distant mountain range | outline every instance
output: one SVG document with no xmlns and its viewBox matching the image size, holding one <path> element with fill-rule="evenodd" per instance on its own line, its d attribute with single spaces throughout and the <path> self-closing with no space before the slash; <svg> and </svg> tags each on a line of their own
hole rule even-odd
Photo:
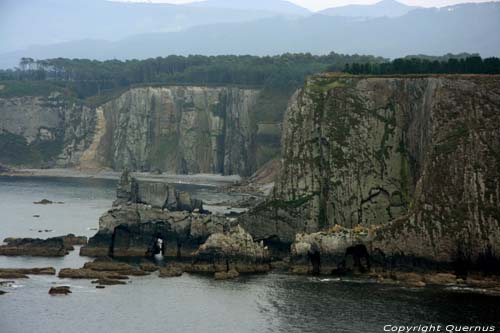
<svg viewBox="0 0 500 333">
<path fill-rule="evenodd" d="M 244 22 L 281 15 L 306 15 L 310 14 L 307 10 L 282 0 L 265 0 L 270 6 L 237 6 L 238 0 L 222 8 L 217 6 L 230 1 L 220 0 L 210 0 L 206 2 L 184 6 L 161 3 L 134 3 L 100 0 L 0 0 L 0 53 L 24 48 L 37 44 L 44 45 L 84 39 L 101 39 L 111 41 L 115 41 L 134 35 L 145 33 L 179 31 L 190 27 L 215 23 Z M 254 0 L 241 2 L 252 4 Z"/>
<path fill-rule="evenodd" d="M 5 5 L 24 8 L 33 15 L 34 8 L 45 8 L 38 21 L 26 22 L 21 9 L 17 8 L 14 15 L 10 10 L 0 15 L 8 18 L 0 24 L 0 39 L 4 45 L 6 40 L 32 38 L 29 29 L 38 30 L 35 35 L 55 39 L 53 44 L 27 47 L 20 51 L 4 52 L 0 56 L 0 68 L 15 67 L 22 56 L 40 59 L 62 57 L 99 59 L 139 59 L 176 54 L 182 55 L 195 54 L 213 55 L 233 54 L 271 55 L 289 52 L 306 52 L 321 54 L 330 52 L 368 54 L 393 58 L 413 54 L 437 55 L 463 52 L 478 53 L 484 56 L 500 56 L 500 2 L 466 4 L 440 8 L 414 8 L 402 5 L 409 11 L 399 16 L 395 9 L 399 7 L 395 1 L 384 1 L 372 6 L 362 6 L 373 11 L 360 10 L 366 16 L 332 15 L 319 14 L 303 15 L 301 8 L 280 0 L 265 0 L 273 5 L 268 7 L 260 0 L 255 2 L 245 1 L 246 5 L 252 3 L 252 8 L 236 8 L 222 9 L 214 6 L 237 5 L 229 0 L 215 0 L 188 6 L 119 3 L 117 7 L 112 3 L 101 0 L 29 0 L 23 1 L 3 0 L 0 6 L 3 10 Z M 174 22 L 185 22 L 185 27 L 193 23 L 194 18 L 199 18 L 197 25 L 177 30 L 171 21 L 160 19 L 169 15 L 170 10 L 185 12 L 184 16 L 174 15 Z M 57 8 L 53 14 L 49 14 L 50 6 L 41 4 L 67 4 L 65 8 Z M 16 18 L 22 21 L 15 24 L 27 26 L 16 30 L 9 26 Z M 92 17 L 90 7 L 98 5 L 104 9 Z M 386 13 L 381 17 L 368 17 L 379 13 Z M 141 24 L 141 17 L 151 17 Z M 261 8 L 271 8 L 274 11 L 262 11 Z M 62 21 L 63 13 L 67 13 L 68 18 Z M 336 9 L 345 12 L 346 6 Z M 27 3 L 31 3 L 34 7 L 29 9 Z M 78 3 L 83 9 L 78 13 Z M 107 24 L 101 23 L 107 19 L 111 22 Z M 277 16 L 278 11 L 287 13 Z M 56 43 L 60 39 L 69 41 Z"/>
<path fill-rule="evenodd" d="M 352 5 L 330 8 L 319 12 L 320 14 L 332 16 L 360 17 L 364 18 L 385 17 L 396 17 L 404 15 L 410 11 L 422 7 L 408 6 L 395 0 L 383 0 L 372 5 Z"/>
<path fill-rule="evenodd" d="M 278 13 L 282 15 L 291 15 L 306 16 L 312 13 L 307 9 L 294 4 L 285 0 L 241 0 L 205 0 L 207 1 L 196 2 L 187 5 L 191 7 L 206 8 L 219 8 L 232 9 L 245 10 L 268 11 Z"/>
</svg>

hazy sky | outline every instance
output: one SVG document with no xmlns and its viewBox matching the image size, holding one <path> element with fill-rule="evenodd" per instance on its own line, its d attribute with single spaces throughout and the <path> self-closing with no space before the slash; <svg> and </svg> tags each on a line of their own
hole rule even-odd
<svg viewBox="0 0 500 333">
<path fill-rule="evenodd" d="M 371 4 L 377 2 L 381 0 L 289 0 L 289 1 L 314 11 L 323 9 L 331 7 L 339 6 L 349 4 Z M 399 1 L 408 5 L 412 5 L 428 7 L 437 7 L 456 4 L 460 3 L 473 2 L 488 2 L 493 0 L 401 0 Z M 156 2 L 160 2 L 180 4 L 185 3 L 194 2 L 194 0 L 121 0 L 124 1 L 133 1 Z"/>
</svg>

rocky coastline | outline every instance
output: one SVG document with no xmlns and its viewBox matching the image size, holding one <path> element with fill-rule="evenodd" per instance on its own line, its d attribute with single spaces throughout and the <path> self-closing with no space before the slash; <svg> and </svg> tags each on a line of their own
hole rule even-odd
<svg viewBox="0 0 500 333">
<path fill-rule="evenodd" d="M 164 182 L 141 179 L 125 170 L 121 176 L 113 205 L 99 220 L 99 230 L 80 250 L 80 255 L 98 258 L 79 269 L 61 269 L 58 274 L 60 278 L 93 279 L 99 287 L 122 284 L 130 277 L 156 273 L 163 278 L 180 276 L 184 273 L 212 274 L 216 280 L 233 279 L 243 274 L 261 273 L 273 270 L 294 274 L 363 279 L 382 284 L 416 288 L 439 285 L 479 288 L 494 293 L 500 292 L 500 222 L 499 169 L 500 133 L 495 125 L 499 123 L 500 92 L 497 78 L 477 76 L 417 77 L 356 77 L 322 74 L 310 78 L 290 101 L 283 128 L 283 159 L 270 162 L 242 183 L 224 188 L 225 192 L 245 192 L 255 194 L 255 198 L 238 204 L 247 206 L 248 211 L 227 216 L 208 211 L 202 202 Z M 72 245 L 59 237 L 46 240 L 6 240 L 7 245 L 0 246 L 0 255 L 22 255 L 65 256 Z M 152 259 L 160 254 L 167 264 L 157 266 Z M 140 264 L 132 265 L 123 261 L 140 259 Z"/>
</svg>

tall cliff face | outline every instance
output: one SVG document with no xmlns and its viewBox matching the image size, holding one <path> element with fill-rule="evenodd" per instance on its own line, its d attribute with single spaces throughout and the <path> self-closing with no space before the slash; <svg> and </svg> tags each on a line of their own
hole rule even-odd
<svg viewBox="0 0 500 333">
<path fill-rule="evenodd" d="M 400 253 L 442 261 L 449 261 L 460 252 L 476 258 L 481 254 L 491 252 L 498 257 L 500 253 L 500 102 L 500 78 L 492 76 L 403 77 L 351 77 L 324 74 L 310 78 L 305 87 L 294 95 L 286 115 L 283 139 L 283 163 L 281 175 L 272 198 L 249 215 L 243 223 L 258 238 L 278 237 L 283 241 L 293 241 L 294 233 L 327 230 L 337 224 L 347 228 L 366 228 L 373 237 L 371 245 L 382 249 L 388 253 Z"/>
<path fill-rule="evenodd" d="M 4 99 L 0 97 L 0 163 L 16 165 L 40 167 L 48 167 L 57 165 L 72 166 L 79 164 L 81 154 L 90 145 L 91 137 L 95 124 L 95 114 L 93 109 L 65 100 L 58 92 L 46 97 L 19 97 Z"/>
<path fill-rule="evenodd" d="M 46 166 L 125 169 L 150 171 L 157 170 L 174 173 L 215 173 L 249 175 L 256 170 L 258 126 L 255 116 L 259 94 L 258 90 L 223 87 L 151 87 L 130 89 L 118 97 L 96 108 L 90 108 L 74 102 L 69 102 L 58 93 L 47 97 L 21 97 L 0 99 L 0 144 L 3 155 L 0 159 L 0 163 L 35 167 Z"/>
<path fill-rule="evenodd" d="M 255 136 L 256 128 L 251 119 L 259 91 L 233 88 L 180 87 L 166 88 L 138 88 L 129 90 L 116 99 L 103 105 L 99 111 L 103 115 L 98 126 L 102 130 L 95 138 L 96 142 L 93 163 L 119 170 L 127 167 L 136 170 L 152 170 L 156 169 L 176 173 L 215 173 L 247 175 L 254 170 Z"/>
</svg>

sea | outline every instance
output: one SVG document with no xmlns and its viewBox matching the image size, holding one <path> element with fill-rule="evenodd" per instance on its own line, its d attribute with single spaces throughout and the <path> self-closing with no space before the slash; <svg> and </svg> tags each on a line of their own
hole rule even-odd
<svg viewBox="0 0 500 333">
<path fill-rule="evenodd" d="M 0 286 L 7 293 L 0 296 L 0 333 L 43 333 L 68 332 L 73 333 L 174 332 L 396 332 L 403 327 L 417 327 L 412 332 L 429 332 L 429 326 L 440 327 L 440 332 L 464 332 L 463 327 L 488 328 L 500 332 L 500 297 L 484 293 L 478 290 L 450 286 L 416 289 L 378 284 L 368 280 L 299 276 L 272 272 L 267 274 L 243 276 L 231 281 L 215 281 L 212 276 L 186 274 L 173 278 L 159 278 L 157 273 L 141 277 L 131 277 L 127 284 L 96 289 L 90 280 L 59 279 L 55 276 L 32 276 L 28 279 L 18 279 Z M 0 240 L 9 237 L 31 237 L 46 238 L 72 233 L 79 236 L 91 236 L 96 233 L 99 217 L 109 209 L 115 196 L 117 179 L 42 177 L 0 177 Z M 77 268 L 92 259 L 78 256 L 78 248 L 62 258 L 14 257 L 0 256 L 0 268 L 36 267 Z M 186 184 L 176 183 L 176 187 L 213 205 L 239 199 L 238 195 L 218 192 L 214 184 Z M 47 293 L 51 286 L 71 286 L 72 293 L 66 296 L 51 296 Z M 33 204 L 43 198 L 57 203 L 49 205 Z"/>
</svg>

